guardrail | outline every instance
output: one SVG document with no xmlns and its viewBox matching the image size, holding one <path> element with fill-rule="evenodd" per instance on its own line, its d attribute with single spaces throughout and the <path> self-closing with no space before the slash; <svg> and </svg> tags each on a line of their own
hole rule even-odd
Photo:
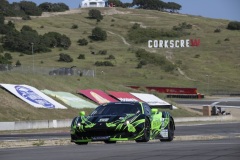
<svg viewBox="0 0 240 160">
<path fill-rule="evenodd" d="M 36 67 L 30 66 L 26 66 L 22 65 L 18 66 L 14 66 L 6 64 L 0 64 L 0 71 L 5 72 L 15 72 L 28 74 L 31 73 L 43 75 L 49 75 L 53 76 L 58 75 L 64 76 L 62 75 L 69 76 L 88 76 L 95 77 L 95 71 L 91 69 L 78 68 L 74 66 L 72 67 L 44 67 L 34 66 Z"/>
<path fill-rule="evenodd" d="M 34 129 L 38 129 L 57 128 L 70 127 L 72 120 L 73 119 L 64 119 L 62 120 L 43 120 L 29 121 L 25 121 L 7 122 L 0 122 L 0 131 L 9 130 L 21 130 Z M 225 121 L 229 121 L 235 119 L 231 116 L 233 115 L 227 115 L 223 116 L 219 116 L 203 117 L 186 117 L 174 118 L 174 120 L 176 123 L 183 122 L 193 122 L 216 121 L 220 122 Z"/>
<path fill-rule="evenodd" d="M 73 119 L 66 119 L 64 120 L 47 120 L 29 121 L 25 121 L 7 122 L 0 122 L 0 131 L 7 130 L 19 130 L 36 129 L 54 128 L 57 128 L 70 127 L 72 120 Z"/>
</svg>

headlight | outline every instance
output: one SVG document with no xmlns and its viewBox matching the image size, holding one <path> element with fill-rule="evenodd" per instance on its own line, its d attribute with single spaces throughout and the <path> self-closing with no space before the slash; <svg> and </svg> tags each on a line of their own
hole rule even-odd
<svg viewBox="0 0 240 160">
<path fill-rule="evenodd" d="M 124 125 L 127 125 L 131 122 L 128 120 L 124 122 Z"/>
</svg>

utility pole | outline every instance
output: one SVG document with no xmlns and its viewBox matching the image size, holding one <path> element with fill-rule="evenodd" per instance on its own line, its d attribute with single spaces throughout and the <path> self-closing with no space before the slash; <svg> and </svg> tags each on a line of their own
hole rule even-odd
<svg viewBox="0 0 240 160">
<path fill-rule="evenodd" d="M 34 72 L 34 43 L 33 42 L 31 43 L 32 49 L 32 61 L 33 69 L 32 67 L 33 70 L 33 74 Z"/>
</svg>

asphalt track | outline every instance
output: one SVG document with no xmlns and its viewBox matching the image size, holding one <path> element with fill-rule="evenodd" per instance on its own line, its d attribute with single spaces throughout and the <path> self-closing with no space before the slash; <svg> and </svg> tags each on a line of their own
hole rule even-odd
<svg viewBox="0 0 240 160">
<path fill-rule="evenodd" d="M 238 122 L 236 123 L 232 123 L 212 124 L 193 125 L 183 126 L 176 126 L 175 135 L 176 136 L 195 135 L 219 135 L 231 137 L 235 135 L 240 135 L 240 123 Z M 4 134 L 0 135 L 0 141 L 7 140 L 21 140 L 25 139 L 29 140 L 34 139 L 53 139 L 68 138 L 70 137 L 70 133 L 68 132 L 65 132 L 61 133 L 43 133 L 23 134 Z"/>
<path fill-rule="evenodd" d="M 234 139 L 228 140 L 224 140 L 198 141 L 185 141 L 181 142 L 179 141 L 167 143 L 161 142 L 135 143 L 128 143 L 106 144 L 91 144 L 78 146 L 78 145 L 57 146 L 47 147 L 32 147 L 26 148 L 4 149 L 0 149 L 0 159 L 3 160 L 76 160 L 76 159 L 93 160 L 157 160 L 161 159 L 168 160 L 223 160 L 239 160 L 240 154 L 240 139 Z"/>
<path fill-rule="evenodd" d="M 174 99 L 175 102 L 179 104 L 197 105 L 211 105 L 213 103 L 218 102 L 220 102 L 216 104 L 220 105 L 228 107 L 226 106 L 232 106 L 238 108 L 240 108 L 240 99 L 239 97 L 231 98 L 227 97 L 229 98 L 218 98 L 209 100 L 201 99 L 195 99 L 191 100 L 187 99 Z"/>
<path fill-rule="evenodd" d="M 74 160 L 78 159 L 91 160 L 140 160 L 144 159 L 151 160 L 161 159 L 168 160 L 210 160 L 240 160 L 240 122 L 235 123 L 208 124 L 188 125 L 177 125 L 176 128 L 175 136 L 188 136 L 190 137 L 194 135 L 220 135 L 227 136 L 227 138 L 219 140 L 185 141 L 180 140 L 167 143 L 156 141 L 151 141 L 147 143 L 140 143 L 130 142 L 113 144 L 95 143 L 91 143 L 87 145 L 82 145 L 80 146 L 73 144 L 61 146 L 48 146 L 17 148 L 10 148 L 0 149 L 0 160 L 66 160 Z M 31 139 L 57 139 L 69 137 L 69 132 L 63 133 L 20 134 L 4 135 L 0 135 L 0 141 Z"/>
</svg>

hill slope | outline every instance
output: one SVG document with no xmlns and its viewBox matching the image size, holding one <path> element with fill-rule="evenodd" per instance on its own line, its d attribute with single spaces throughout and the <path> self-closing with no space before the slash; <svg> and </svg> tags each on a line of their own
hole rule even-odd
<svg viewBox="0 0 240 160">
<path fill-rule="evenodd" d="M 41 89 L 61 90 L 75 93 L 76 90 L 81 88 L 94 88 L 124 91 L 130 90 L 124 86 L 129 85 L 154 86 L 181 87 L 197 87 L 199 92 L 204 94 L 213 93 L 239 93 L 240 89 L 240 56 L 239 51 L 240 31 L 232 31 L 225 29 L 229 21 L 225 20 L 213 19 L 189 15 L 173 14 L 163 12 L 146 10 L 114 8 L 101 8 L 100 10 L 104 16 L 103 20 L 98 23 L 94 20 L 88 18 L 88 9 L 82 9 L 71 14 L 67 14 L 48 16 L 36 17 L 29 21 L 23 21 L 18 19 L 14 19 L 15 27 L 20 30 L 23 25 L 28 25 L 42 34 L 53 31 L 68 35 L 73 43 L 68 50 L 63 50 L 56 48 L 50 53 L 34 54 L 34 63 L 36 71 L 41 67 L 67 67 L 76 66 L 79 68 L 84 68 L 91 69 L 96 71 L 96 77 L 94 77 L 60 76 L 55 77 L 46 75 L 27 73 L 0 72 L 0 83 L 21 83 L 31 85 Z M 159 48 L 151 49 L 147 47 L 147 42 L 137 44 L 129 40 L 128 33 L 134 23 L 139 23 L 142 28 L 171 29 L 179 24 L 185 22 L 192 25 L 191 34 L 180 38 L 181 39 L 201 39 L 201 43 L 199 47 L 183 48 Z M 148 64 L 139 69 L 136 68 L 139 62 L 134 51 L 140 48 L 144 48 L 152 54 L 165 56 L 171 63 L 177 64 L 178 68 L 172 72 L 165 72 L 159 65 Z M 6 92 L 1 90 L 0 107 L 6 107 L 9 111 L 18 105 L 22 107 L 26 105 L 10 96 Z M 92 29 L 97 26 L 107 31 L 107 40 L 103 42 L 92 42 L 88 37 L 91 33 Z M 29 55 L 19 56 L 21 53 L 11 53 L 13 57 L 13 64 L 19 59 L 22 65 L 32 67 L 33 63 L 33 56 Z M 116 60 L 110 60 L 114 65 L 114 67 L 97 67 L 93 64 L 97 61 L 105 61 L 109 55 L 113 55 Z M 59 57 L 59 53 L 65 53 L 70 55 L 75 60 L 71 63 L 66 63 L 58 62 Z M 76 41 L 85 37 L 90 43 L 86 46 L 79 46 Z M 91 54 L 92 52 L 96 53 L 101 50 L 107 50 L 107 55 L 99 55 Z M 81 54 L 85 54 L 86 60 L 76 59 Z M 77 29 L 71 29 L 73 24 L 79 25 Z M 213 32 L 217 28 L 221 29 L 220 33 Z M 73 109 L 71 112 L 70 117 L 77 111 Z M 21 110 L 15 110 L 17 115 Z M 31 111 L 29 114 L 38 114 Z M 62 118 L 58 112 L 55 114 Z M 62 115 L 66 117 L 66 113 Z"/>
</svg>

